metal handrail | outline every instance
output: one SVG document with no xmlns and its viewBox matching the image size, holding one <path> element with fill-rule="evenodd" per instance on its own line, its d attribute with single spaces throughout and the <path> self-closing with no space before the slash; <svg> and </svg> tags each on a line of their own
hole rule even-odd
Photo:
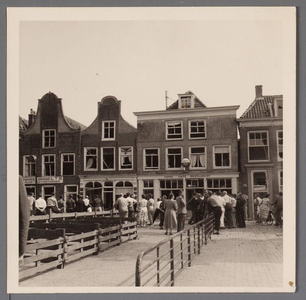
<svg viewBox="0 0 306 300">
<path fill-rule="evenodd" d="M 144 286 L 150 283 L 156 277 L 156 281 L 153 285 L 159 286 L 168 279 L 167 283 L 174 287 L 175 278 L 175 274 L 184 267 L 186 262 L 188 267 L 191 267 L 192 254 L 200 254 L 200 249 L 203 244 L 207 246 L 207 241 L 211 236 L 214 224 L 214 215 L 211 215 L 203 220 L 163 240 L 157 244 L 140 253 L 137 258 L 136 262 L 135 279 L 135 286 Z M 156 250 L 156 256 L 144 265 L 144 257 Z M 161 254 L 162 247 L 167 245 L 169 243 L 170 248 L 162 253 Z M 162 270 L 167 273 L 162 274 Z M 156 269 L 151 268 L 156 266 Z"/>
</svg>

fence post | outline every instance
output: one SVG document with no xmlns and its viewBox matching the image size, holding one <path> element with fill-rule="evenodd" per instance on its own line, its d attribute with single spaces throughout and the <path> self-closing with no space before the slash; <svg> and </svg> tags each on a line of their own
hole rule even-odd
<svg viewBox="0 0 306 300">
<path fill-rule="evenodd" d="M 157 286 L 160 286 L 160 273 L 159 275 L 160 268 L 159 253 L 160 248 L 158 246 L 157 251 Z"/>
<path fill-rule="evenodd" d="M 190 230 L 189 228 L 187 232 L 188 238 L 188 267 L 192 266 L 191 265 L 191 239 L 190 234 Z"/>
<path fill-rule="evenodd" d="M 181 267 L 183 270 L 184 264 L 184 257 L 183 253 L 184 255 L 183 250 L 183 243 L 182 238 L 183 240 L 182 234 L 180 234 L 180 244 L 181 258 Z"/>
<path fill-rule="evenodd" d="M 200 236 L 200 225 L 198 225 L 197 228 L 198 243 L 198 254 L 200 254 L 201 241 Z"/>
<path fill-rule="evenodd" d="M 142 259 L 142 253 L 138 255 L 136 263 L 135 281 L 135 286 L 136 286 L 140 287 L 141 285 L 141 270 L 140 270 Z"/>
<path fill-rule="evenodd" d="M 170 259 L 171 275 L 171 286 L 174 286 L 174 246 L 173 248 L 174 244 L 172 237 L 170 240 Z"/>
</svg>

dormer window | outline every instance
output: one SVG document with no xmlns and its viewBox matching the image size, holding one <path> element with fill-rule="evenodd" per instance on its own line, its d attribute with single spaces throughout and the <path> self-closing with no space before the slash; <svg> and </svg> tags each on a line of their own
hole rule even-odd
<svg viewBox="0 0 306 300">
<path fill-rule="evenodd" d="M 190 95 L 182 94 L 183 95 L 179 95 L 179 109 L 189 109 L 194 108 L 194 95 Z"/>
<path fill-rule="evenodd" d="M 274 104 L 275 117 L 283 117 L 283 100 L 281 99 L 275 99 Z"/>
</svg>

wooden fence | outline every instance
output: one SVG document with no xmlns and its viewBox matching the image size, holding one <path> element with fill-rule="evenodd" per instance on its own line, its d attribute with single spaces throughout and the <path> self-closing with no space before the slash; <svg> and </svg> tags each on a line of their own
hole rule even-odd
<svg viewBox="0 0 306 300">
<path fill-rule="evenodd" d="M 55 268 L 64 268 L 65 264 L 93 254 L 97 254 L 110 248 L 119 245 L 124 242 L 138 237 L 137 232 L 137 223 L 135 218 L 128 218 L 124 219 L 116 218 L 106 218 L 94 218 L 71 220 L 65 220 L 58 223 L 58 220 L 46 223 L 36 222 L 32 223 L 29 230 L 28 241 L 24 258 L 20 265 L 19 279 L 22 280 L 48 270 Z"/>
</svg>

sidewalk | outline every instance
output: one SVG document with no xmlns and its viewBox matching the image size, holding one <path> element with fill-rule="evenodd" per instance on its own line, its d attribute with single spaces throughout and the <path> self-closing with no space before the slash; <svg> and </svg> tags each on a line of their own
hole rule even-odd
<svg viewBox="0 0 306 300">
<path fill-rule="evenodd" d="M 282 230 L 273 226 L 260 226 L 251 222 L 247 222 L 247 228 L 225 229 L 220 231 L 220 235 L 212 235 L 212 240 L 209 240 L 208 245 L 201 248 L 201 254 L 194 256 L 191 267 L 184 268 L 175 280 L 175 286 L 229 287 L 273 287 L 282 286 L 282 240 Z M 43 287 L 47 286 L 62 287 L 96 287 L 135 286 L 135 267 L 138 254 L 153 245 L 165 239 L 164 230 L 159 230 L 158 224 L 153 227 L 138 228 L 139 239 L 130 241 L 101 253 L 96 256 L 91 256 L 66 265 L 64 269 L 56 269 L 19 283 L 21 287 Z"/>
<path fill-rule="evenodd" d="M 194 257 L 191 267 L 185 268 L 175 281 L 175 286 L 227 287 L 281 287 L 283 284 L 282 278 L 283 270 L 283 244 L 282 229 L 273 226 L 260 226 L 251 222 L 247 222 L 247 228 L 238 228 L 221 230 L 219 235 L 213 235 L 211 240 L 199 256 Z"/>
</svg>

